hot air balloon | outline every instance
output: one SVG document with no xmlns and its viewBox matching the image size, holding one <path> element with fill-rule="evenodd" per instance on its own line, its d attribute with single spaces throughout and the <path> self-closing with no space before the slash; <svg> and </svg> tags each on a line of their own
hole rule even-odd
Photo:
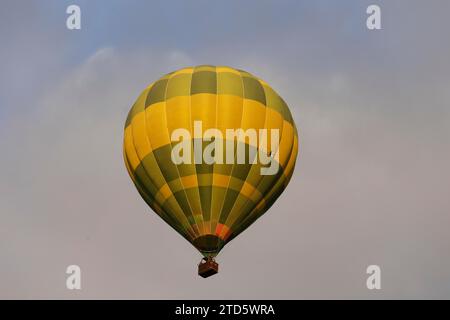
<svg viewBox="0 0 450 320">
<path fill-rule="evenodd" d="M 125 125 L 123 154 L 127 170 L 138 191 L 147 204 L 168 224 L 204 255 L 198 267 L 199 275 L 207 277 L 218 272 L 218 265 L 215 258 L 223 247 L 247 228 L 269 209 L 288 184 L 294 170 L 298 149 L 297 130 L 287 104 L 267 83 L 245 71 L 223 66 L 202 65 L 184 68 L 166 75 L 150 85 L 141 93 L 129 112 Z"/>
</svg>

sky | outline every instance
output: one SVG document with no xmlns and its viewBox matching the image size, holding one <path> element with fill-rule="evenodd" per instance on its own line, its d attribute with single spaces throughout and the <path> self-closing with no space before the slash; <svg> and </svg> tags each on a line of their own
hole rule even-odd
<svg viewBox="0 0 450 320">
<path fill-rule="evenodd" d="M 449 2 L 436 0 L 259 1 L 105 1 L 22 1 L 2 0 L 0 14 L 0 264 L 0 298 L 43 299 L 317 299 L 434 299 L 450 298 L 450 168 L 450 81 Z M 164 74 L 183 67 L 201 64 L 226 65 L 248 71 L 268 82 L 288 103 L 299 131 L 300 148 L 296 169 L 288 187 L 267 214 L 224 248 L 218 257 L 221 273 L 205 280 L 195 273 L 200 254 L 146 206 L 127 175 L 122 156 L 123 125 L 130 107 L 143 89 Z M 82 290 L 67 290 L 65 269 L 74 263 L 82 269 Z M 81 6 L 82 30 L 66 29 L 66 7 L 72 3 Z M 382 30 L 369 31 L 366 27 L 366 8 L 371 4 L 380 5 Z M 366 289 L 366 267 L 375 264 L 381 267 L 381 290 Z"/>
</svg>

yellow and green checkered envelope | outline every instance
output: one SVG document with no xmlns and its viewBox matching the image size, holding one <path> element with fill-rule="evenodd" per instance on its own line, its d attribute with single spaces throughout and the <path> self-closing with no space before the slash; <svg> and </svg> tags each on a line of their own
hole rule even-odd
<svg viewBox="0 0 450 320">
<path fill-rule="evenodd" d="M 190 242 L 206 257 L 215 257 L 225 244 L 238 235 L 269 209 L 288 184 L 293 172 L 298 151 L 298 139 L 296 126 L 286 103 L 267 83 L 244 71 L 228 67 L 204 65 L 182 69 L 163 76 L 143 91 L 131 109 L 125 123 L 124 148 L 124 159 L 128 171 L 141 196 L 154 211 L 180 234 Z M 202 121 L 203 130 L 215 128 L 223 132 L 223 138 L 227 129 L 279 129 L 279 141 L 277 150 L 271 150 L 271 145 L 267 143 L 267 153 L 275 155 L 279 162 L 279 169 L 276 175 L 260 175 L 261 164 L 251 159 L 244 164 L 231 163 L 184 163 L 175 165 L 170 156 L 175 143 L 170 140 L 172 131 L 181 128 L 186 129 L 194 140 L 194 121 Z M 259 145 L 253 145 L 246 141 L 234 141 L 234 145 L 244 144 L 245 150 L 258 152 Z"/>
</svg>

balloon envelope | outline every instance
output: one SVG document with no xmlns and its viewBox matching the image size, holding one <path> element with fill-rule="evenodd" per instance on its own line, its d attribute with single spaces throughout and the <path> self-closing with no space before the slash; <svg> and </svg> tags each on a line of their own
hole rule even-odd
<svg viewBox="0 0 450 320">
<path fill-rule="evenodd" d="M 152 209 L 181 235 L 190 242 L 206 257 L 215 257 L 225 244 L 238 235 L 269 209 L 288 184 L 294 170 L 298 149 L 297 130 L 286 103 L 267 83 L 244 71 L 228 67 L 204 66 L 183 68 L 164 76 L 146 88 L 131 108 L 125 124 L 124 145 L 124 159 L 129 174 L 141 196 Z M 180 163 L 174 160 L 174 154 L 182 139 L 174 141 L 173 134 L 179 129 L 188 134 L 189 143 L 183 151 L 178 150 L 175 154 L 191 160 Z M 238 136 L 234 139 L 227 137 L 227 129 L 242 129 L 245 134 L 249 128 L 257 131 L 256 137 Z M 242 147 L 245 152 L 245 162 L 237 161 L 237 151 Z M 278 168 L 273 174 L 261 174 L 271 164 Z M 231 145 L 234 151 L 233 161 L 225 161 Z M 209 164 L 203 154 L 210 154 L 216 161 Z M 270 164 L 261 162 L 263 158 L 271 159 Z M 278 135 L 272 136 L 268 133 L 276 131 Z"/>
</svg>

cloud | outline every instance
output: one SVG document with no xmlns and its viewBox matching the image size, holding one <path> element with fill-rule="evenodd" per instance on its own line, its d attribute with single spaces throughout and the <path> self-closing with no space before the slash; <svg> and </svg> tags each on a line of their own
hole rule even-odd
<svg viewBox="0 0 450 320">
<path fill-rule="evenodd" d="M 215 21 L 192 46 L 185 46 L 186 39 L 179 39 L 180 45 L 131 45 L 117 38 L 120 45 L 100 46 L 74 64 L 58 64 L 54 75 L 33 78 L 41 90 L 24 93 L 13 86 L 14 96 L 23 95 L 21 103 L 11 103 L 0 129 L 0 252 L 3 258 L 0 266 L 1 298 L 361 298 L 449 298 L 450 266 L 448 228 L 449 151 L 448 66 L 444 63 L 450 48 L 439 36 L 445 28 L 431 14 L 445 14 L 446 10 L 428 9 L 418 3 L 413 4 L 423 12 L 420 25 L 415 27 L 416 11 L 386 3 L 382 7 L 386 23 L 382 33 L 373 34 L 357 28 L 359 20 L 349 18 L 359 10 L 349 6 L 330 11 L 324 4 L 301 7 L 316 19 L 297 19 L 295 5 L 283 21 L 275 18 L 268 9 L 264 21 L 247 15 L 248 8 L 239 14 L 230 30 L 221 26 L 227 19 L 206 15 L 201 22 L 192 21 L 194 29 Z M 297 168 L 289 187 L 267 214 L 225 248 L 219 257 L 222 272 L 204 282 L 195 274 L 198 255 L 195 250 L 146 207 L 128 177 L 122 161 L 122 133 L 126 114 L 141 90 L 163 74 L 185 66 L 203 63 L 225 64 L 245 69 L 261 77 L 278 90 L 291 107 L 300 133 L 301 144 Z M 82 292 L 72 292 L 65 288 L 65 268 L 71 263 L 82 267 Z M 373 293 L 365 288 L 366 266 L 377 263 L 382 269 L 382 291 Z M 45 60 L 61 59 L 62 53 L 50 50 Z M 256 35 L 259 26 L 270 33 Z M 426 43 L 425 49 L 413 34 Z M 32 75 L 42 68 L 38 64 Z M 191 30 L 180 31 L 183 36 Z"/>
</svg>

